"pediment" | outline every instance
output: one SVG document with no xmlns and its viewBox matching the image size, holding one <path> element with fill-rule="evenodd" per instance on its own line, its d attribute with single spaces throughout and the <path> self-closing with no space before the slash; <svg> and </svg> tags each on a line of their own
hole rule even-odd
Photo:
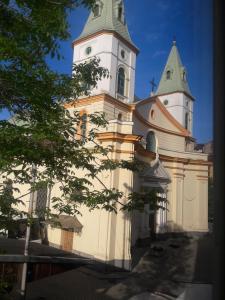
<svg viewBox="0 0 225 300">
<path fill-rule="evenodd" d="M 142 118 L 144 120 L 154 127 L 163 129 L 172 132 L 176 133 L 180 135 L 189 136 L 189 132 L 174 118 L 164 106 L 159 99 L 155 97 L 156 98 L 152 98 L 144 100 L 137 104 L 135 108 L 137 112 Z"/>
<path fill-rule="evenodd" d="M 141 175 L 141 177 L 143 177 L 150 180 L 163 182 L 167 182 L 167 183 L 171 182 L 171 179 L 169 174 L 163 166 L 159 159 L 157 160 L 155 164 L 153 166 L 149 166 L 149 167 L 145 169 Z"/>
</svg>

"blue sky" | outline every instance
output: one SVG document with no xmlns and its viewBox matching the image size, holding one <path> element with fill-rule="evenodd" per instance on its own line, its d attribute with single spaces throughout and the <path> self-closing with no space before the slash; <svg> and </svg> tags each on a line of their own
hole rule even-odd
<svg viewBox="0 0 225 300">
<path fill-rule="evenodd" d="M 177 44 L 181 57 L 183 63 L 187 69 L 189 85 L 192 93 L 196 99 L 194 106 L 194 137 L 200 142 L 206 142 L 212 139 L 212 88 L 213 84 L 212 69 L 212 0 L 145 0 L 139 1 L 129 0 L 125 0 L 126 10 L 126 18 L 130 34 L 133 41 L 140 50 L 137 60 L 136 79 L 136 93 L 138 97 L 145 98 L 149 96 L 150 92 L 150 86 L 149 82 L 154 76 L 156 83 L 158 83 L 172 45 L 173 36 L 176 36 Z M 82 7 L 70 13 L 69 19 L 71 39 L 61 44 L 61 50 L 64 56 L 64 61 L 52 61 L 51 66 L 59 72 L 71 73 L 72 65 L 72 50 L 71 43 L 81 32 L 88 16 L 88 11 Z"/>
<path fill-rule="evenodd" d="M 190 88 L 192 93 L 196 99 L 194 106 L 194 136 L 198 142 L 206 142 L 212 139 L 212 88 L 213 84 L 212 71 L 212 0 L 145 0 L 139 1 L 129 0 L 125 0 L 126 12 L 126 18 L 130 34 L 133 41 L 140 50 L 140 53 L 137 58 L 136 81 L 136 94 L 141 98 L 149 97 L 150 89 L 149 81 L 154 77 L 157 84 L 158 83 L 172 45 L 173 36 L 175 36 L 182 61 L 187 69 Z M 81 32 L 88 16 L 88 11 L 82 7 L 71 13 L 69 20 L 71 32 L 71 41 L 62 44 L 62 51 L 65 58 L 64 62 L 54 63 L 53 67 L 64 72 L 71 72 L 72 64 L 72 52 L 71 43 Z"/>
</svg>

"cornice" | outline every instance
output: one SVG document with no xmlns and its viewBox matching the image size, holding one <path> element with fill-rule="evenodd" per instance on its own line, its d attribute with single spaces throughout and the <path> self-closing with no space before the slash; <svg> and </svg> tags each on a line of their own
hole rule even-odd
<svg viewBox="0 0 225 300">
<path fill-rule="evenodd" d="M 157 97 L 162 96 L 169 95 L 177 93 L 182 93 L 186 95 L 188 97 L 194 101 L 195 101 L 195 98 L 186 92 L 184 91 L 179 90 L 175 91 L 167 93 L 158 94 L 155 96 L 159 96 Z"/>
<path fill-rule="evenodd" d="M 172 131 L 158 126 L 151 123 L 141 116 L 141 114 L 136 110 L 134 110 L 134 115 L 143 123 L 147 126 L 157 130 L 163 132 L 174 135 L 185 137 L 187 136 L 187 133 L 181 132 L 180 133 L 178 132 Z"/>
<path fill-rule="evenodd" d="M 186 137 L 190 137 L 190 132 L 183 127 L 168 111 L 161 102 L 158 98 L 159 97 L 155 96 L 143 100 L 139 102 L 135 105 L 135 111 L 137 111 L 137 107 L 144 105 L 147 103 L 155 103 L 160 110 L 169 121 L 178 129 L 179 129 L 180 133 L 175 132 L 161 127 L 161 131 L 164 131 L 168 133 L 180 135 Z M 151 126 L 155 126 L 157 127 L 159 126 L 155 125 L 146 120 L 144 120 L 151 124 Z M 142 118 L 144 119 L 143 116 Z"/>
<path fill-rule="evenodd" d="M 203 160 L 196 160 L 183 158 L 167 156 L 165 155 L 159 154 L 159 158 L 161 161 L 172 162 L 182 163 L 184 164 L 199 165 L 210 166 L 211 164 L 210 162 Z"/>
<path fill-rule="evenodd" d="M 77 99 L 67 104 L 65 104 L 65 108 L 74 108 L 89 105 L 98 102 L 103 101 L 103 102 L 105 101 L 112 104 L 127 110 L 131 112 L 133 110 L 132 106 L 121 101 L 107 94 L 103 93 L 102 94 L 91 96 L 84 98 Z"/>
<path fill-rule="evenodd" d="M 135 145 L 135 149 L 136 153 L 142 156 L 148 157 L 154 159 L 156 158 L 156 153 L 146 150 L 141 144 L 137 143 Z"/>
<path fill-rule="evenodd" d="M 102 132 L 104 133 L 99 133 L 96 135 L 98 139 L 98 140 L 103 141 L 114 141 L 130 143 L 135 143 L 140 141 L 142 137 L 138 135 L 129 134 L 125 134 L 114 132 Z"/>
<path fill-rule="evenodd" d="M 89 40 L 95 37 L 105 34 L 112 35 L 117 38 L 122 42 L 129 48 L 137 54 L 135 55 L 138 55 L 140 51 L 140 50 L 131 43 L 129 42 L 118 33 L 112 30 L 102 30 L 95 33 L 91 34 L 87 36 L 76 40 L 72 42 L 72 45 L 73 47 L 81 43 Z"/>
</svg>

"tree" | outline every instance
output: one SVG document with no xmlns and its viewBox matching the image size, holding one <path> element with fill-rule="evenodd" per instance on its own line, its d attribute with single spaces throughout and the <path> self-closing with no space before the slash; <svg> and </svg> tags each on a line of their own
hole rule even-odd
<svg viewBox="0 0 225 300">
<path fill-rule="evenodd" d="M 0 110 L 6 109 L 12 116 L 11 120 L 0 120 L 0 203 L 0 229 L 9 226 L 14 216 L 20 213 L 14 208 L 12 212 L 11 204 L 17 205 L 21 198 L 14 198 L 14 194 L 7 189 L 5 183 L 11 180 L 11 191 L 18 185 L 30 184 L 32 180 L 32 165 L 36 168 L 35 181 L 31 185 L 30 192 L 54 185 L 56 182 L 60 183 L 61 196 L 53 199 L 54 207 L 59 213 L 74 214 L 79 213 L 78 205 L 82 203 L 93 209 L 100 207 L 112 211 L 116 211 L 116 204 L 123 195 L 120 191 L 103 186 L 102 190 L 95 190 L 91 181 L 105 170 L 113 170 L 119 167 L 137 170 L 137 163 L 120 161 L 120 162 L 111 161 L 107 156 L 110 150 L 102 147 L 96 142 L 95 130 L 90 130 L 86 137 L 78 138 L 79 133 L 77 129 L 80 125 L 81 119 L 76 111 L 72 116 L 65 108 L 65 104 L 75 100 L 82 94 L 88 95 L 87 86 L 95 87 L 98 81 L 102 78 L 108 76 L 108 71 L 100 66 L 97 58 L 73 67 L 73 76 L 58 73 L 51 70 L 47 62 L 47 57 L 62 59 L 59 42 L 68 39 L 69 35 L 67 17 L 71 9 L 80 5 L 84 5 L 90 8 L 95 4 L 95 0 L 2 0 L 0 6 Z M 104 127 L 107 123 L 102 113 L 88 114 L 88 120 L 95 128 Z M 76 169 L 86 169 L 86 178 L 81 178 L 75 173 Z M 135 195 L 130 197 L 130 202 L 127 208 L 135 207 L 134 203 L 139 198 Z M 86 142 L 91 142 L 93 146 L 90 150 L 85 146 Z M 103 161 L 98 159 L 99 155 L 106 156 Z M 6 203 L 7 209 L 2 209 Z"/>
</svg>

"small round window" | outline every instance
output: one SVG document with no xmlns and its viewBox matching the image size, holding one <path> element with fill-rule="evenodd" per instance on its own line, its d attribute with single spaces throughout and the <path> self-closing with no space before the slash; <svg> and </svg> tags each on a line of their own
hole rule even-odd
<svg viewBox="0 0 225 300">
<path fill-rule="evenodd" d="M 169 101 L 166 99 L 165 101 L 164 99 L 164 103 L 163 101 L 164 105 L 168 105 Z"/>
<path fill-rule="evenodd" d="M 92 49 L 89 45 L 89 47 L 87 47 L 85 51 L 86 55 L 90 55 L 92 51 Z"/>
<path fill-rule="evenodd" d="M 124 60 L 125 56 L 125 51 L 123 50 L 121 50 L 121 56 Z"/>
</svg>

